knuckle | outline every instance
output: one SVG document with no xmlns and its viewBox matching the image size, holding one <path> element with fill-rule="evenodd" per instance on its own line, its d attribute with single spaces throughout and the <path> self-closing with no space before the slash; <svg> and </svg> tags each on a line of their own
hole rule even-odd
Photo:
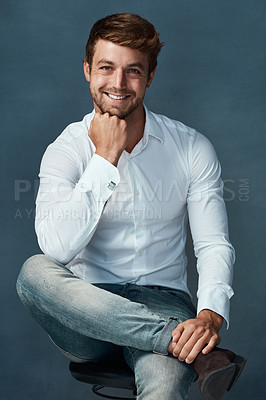
<svg viewBox="0 0 266 400">
<path fill-rule="evenodd" d="M 175 330 L 177 331 L 181 331 L 183 328 L 183 323 L 179 323 L 176 327 Z"/>
<path fill-rule="evenodd" d="M 186 325 L 188 326 L 186 327 L 189 332 L 193 332 L 195 330 L 195 326 L 194 323 L 190 322 Z"/>
<path fill-rule="evenodd" d="M 123 127 L 123 130 L 126 126 L 126 121 L 124 120 L 119 119 L 119 122 L 122 129 Z"/>
<path fill-rule="evenodd" d="M 215 335 L 215 340 L 217 344 L 219 344 L 221 340 L 221 336 L 218 334 Z"/>
<path fill-rule="evenodd" d="M 202 346 L 198 346 L 194 348 L 194 353 L 197 355 L 201 352 L 202 348 Z"/>
<path fill-rule="evenodd" d="M 185 343 L 183 340 L 179 340 L 178 343 L 178 344 L 177 348 L 182 349 L 184 347 Z"/>
<path fill-rule="evenodd" d="M 183 347 L 183 351 L 186 353 L 190 352 L 191 349 L 189 345 L 185 344 Z"/>
<path fill-rule="evenodd" d="M 195 332 L 196 334 L 200 336 L 204 334 L 205 333 L 205 329 L 201 326 L 197 328 Z"/>
<path fill-rule="evenodd" d="M 206 328 L 205 331 L 205 335 L 209 337 L 212 336 L 213 336 L 211 331 L 210 328 Z"/>
</svg>

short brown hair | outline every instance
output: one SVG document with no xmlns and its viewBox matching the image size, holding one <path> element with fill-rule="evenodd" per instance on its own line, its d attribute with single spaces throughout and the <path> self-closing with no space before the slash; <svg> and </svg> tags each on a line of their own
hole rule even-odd
<svg viewBox="0 0 266 400">
<path fill-rule="evenodd" d="M 152 24 L 138 15 L 124 12 L 106 16 L 105 18 L 101 19 L 94 24 L 91 30 L 86 47 L 86 55 L 85 59 L 91 66 L 94 53 L 95 45 L 98 39 L 107 40 L 119 45 L 128 47 L 132 49 L 136 49 L 148 55 L 149 63 L 149 75 L 155 68 L 157 64 L 157 57 L 164 43 L 159 41 L 159 35 Z"/>
</svg>

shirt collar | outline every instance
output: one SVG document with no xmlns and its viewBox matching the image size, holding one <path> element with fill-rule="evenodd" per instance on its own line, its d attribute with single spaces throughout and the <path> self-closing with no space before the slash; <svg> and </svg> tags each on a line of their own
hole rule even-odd
<svg viewBox="0 0 266 400">
<path fill-rule="evenodd" d="M 156 119 L 156 114 L 155 114 L 148 110 L 146 106 L 144 105 L 145 112 L 146 116 L 145 127 L 144 132 L 144 136 L 148 135 L 156 138 L 162 142 L 163 144 L 164 140 L 164 136 L 162 127 L 159 123 L 157 117 Z"/>
</svg>

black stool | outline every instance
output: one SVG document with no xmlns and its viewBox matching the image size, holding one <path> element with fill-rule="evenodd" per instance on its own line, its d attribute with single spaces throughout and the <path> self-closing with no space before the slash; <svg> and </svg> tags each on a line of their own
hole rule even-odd
<svg viewBox="0 0 266 400">
<path fill-rule="evenodd" d="M 102 388 L 107 387 L 129 389 L 133 391 L 133 395 L 136 396 L 135 375 L 125 362 L 115 363 L 110 364 L 106 363 L 88 362 L 90 363 L 80 363 L 70 362 L 69 367 L 71 373 L 73 377 L 79 381 L 91 384 L 93 384 L 92 391 L 99 396 L 111 399 L 115 399 L 126 400 L 133 399 L 133 397 L 130 398 L 110 396 L 99 392 Z"/>
</svg>

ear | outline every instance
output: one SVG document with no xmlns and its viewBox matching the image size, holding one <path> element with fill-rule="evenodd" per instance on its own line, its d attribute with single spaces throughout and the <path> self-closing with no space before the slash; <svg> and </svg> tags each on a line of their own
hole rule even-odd
<svg viewBox="0 0 266 400">
<path fill-rule="evenodd" d="M 146 88 L 150 88 L 148 87 L 150 86 L 155 74 L 156 70 L 157 67 L 155 67 L 153 71 L 150 73 L 146 86 Z"/>
<path fill-rule="evenodd" d="M 84 60 L 83 69 L 84 67 L 84 74 L 87 81 L 90 82 L 90 76 L 91 78 L 90 70 L 90 66 L 86 60 Z"/>
</svg>

